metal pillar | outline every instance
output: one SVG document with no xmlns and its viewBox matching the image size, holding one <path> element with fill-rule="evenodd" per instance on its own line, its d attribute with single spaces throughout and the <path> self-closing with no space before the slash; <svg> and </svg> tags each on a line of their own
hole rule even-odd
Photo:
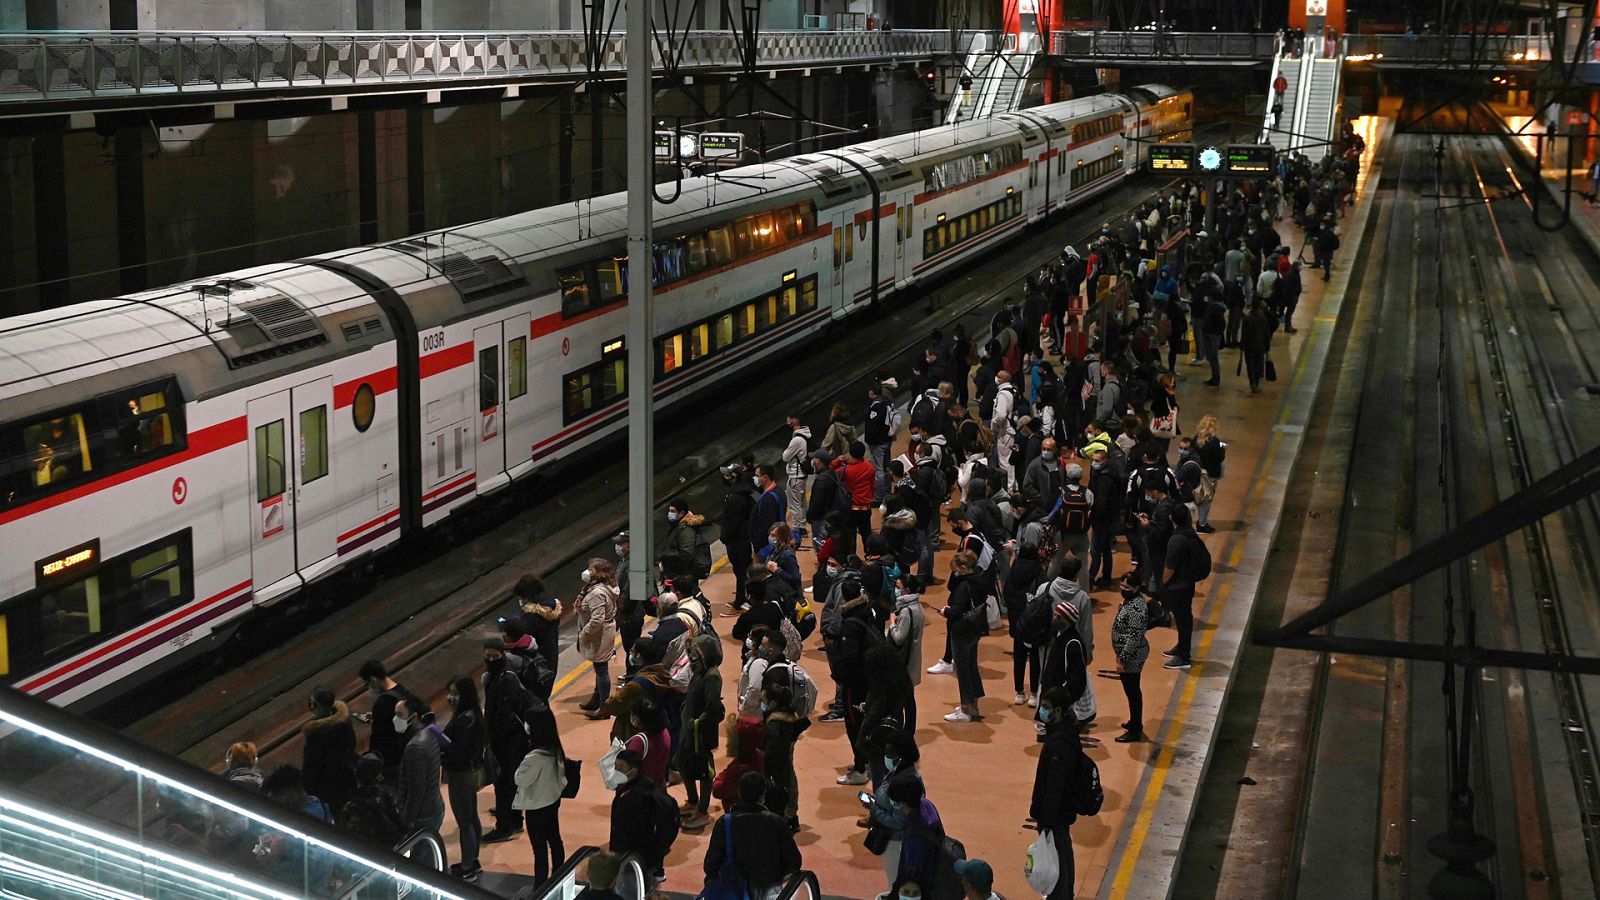
<svg viewBox="0 0 1600 900">
<path fill-rule="evenodd" d="M 651 44 L 651 6 L 649 0 L 628 0 L 626 15 L 627 98 L 627 138 L 628 250 L 629 264 L 627 342 L 629 517 L 631 548 L 628 573 L 630 596 L 641 600 L 654 592 L 650 569 L 655 547 L 653 507 L 654 489 L 653 404 L 652 211 L 654 184 L 652 49 Z"/>
</svg>

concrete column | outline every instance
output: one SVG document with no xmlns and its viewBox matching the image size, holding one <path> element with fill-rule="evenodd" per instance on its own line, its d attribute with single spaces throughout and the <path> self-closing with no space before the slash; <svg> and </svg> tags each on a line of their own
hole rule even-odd
<svg viewBox="0 0 1600 900">
<path fill-rule="evenodd" d="M 378 210 L 376 112 L 371 110 L 357 111 L 357 178 L 359 234 L 361 243 L 370 244 L 379 241 Z"/>
<path fill-rule="evenodd" d="M 406 162 L 406 188 L 407 234 L 414 234 L 427 229 L 426 208 L 426 181 L 424 123 L 428 110 L 423 107 L 410 107 L 405 110 Z"/>
</svg>

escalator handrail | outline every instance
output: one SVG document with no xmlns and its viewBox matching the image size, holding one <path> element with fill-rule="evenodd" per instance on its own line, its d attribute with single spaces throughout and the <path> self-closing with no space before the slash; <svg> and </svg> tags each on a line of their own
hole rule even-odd
<svg viewBox="0 0 1600 900">
<path fill-rule="evenodd" d="M 489 897 L 484 890 L 412 864 L 407 860 L 387 860 L 367 851 L 367 847 L 379 847 L 321 821 L 297 813 L 196 766 L 155 751 L 117 731 L 71 713 L 11 687 L 0 687 L 0 728 L 9 721 L 18 731 L 36 733 L 54 742 L 156 782 L 169 784 L 187 795 L 239 815 L 255 823 L 293 836 L 311 846 L 335 853 L 372 870 L 388 872 L 395 877 L 444 896 Z"/>
<path fill-rule="evenodd" d="M 821 900 L 820 885 L 816 875 L 812 870 L 801 869 L 790 875 L 778 897 L 778 900 L 793 900 L 802 886 L 807 887 L 809 894 L 808 900 Z"/>
<path fill-rule="evenodd" d="M 410 851 L 427 840 L 432 844 L 436 851 L 436 855 L 442 865 L 446 858 L 446 850 L 443 838 L 434 828 L 419 828 L 394 845 L 393 851 L 397 856 L 410 860 Z M 366 886 L 376 877 L 380 870 L 374 869 L 367 872 L 339 892 L 338 898 L 350 897 L 354 892 Z M 430 869 L 430 871 L 442 871 L 442 869 Z"/>
<path fill-rule="evenodd" d="M 563 887 L 570 878 L 575 885 L 578 867 L 602 849 L 589 844 L 578 848 L 550 878 L 539 900 L 557 900 L 564 896 Z M 637 855 L 629 853 L 622 856 L 618 879 L 632 875 L 637 891 L 623 896 L 647 897 L 649 892 L 643 864 Z M 614 884 L 612 892 L 621 893 Z"/>
</svg>

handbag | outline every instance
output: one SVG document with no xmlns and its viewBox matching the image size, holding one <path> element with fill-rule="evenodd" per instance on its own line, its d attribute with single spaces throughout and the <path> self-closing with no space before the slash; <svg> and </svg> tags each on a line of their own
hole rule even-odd
<svg viewBox="0 0 1600 900">
<path fill-rule="evenodd" d="M 601 776 L 606 789 L 614 791 L 621 787 L 628 780 L 617 772 L 615 764 L 617 757 L 625 747 L 625 743 L 617 738 L 613 738 L 610 748 L 598 761 Z"/>
<path fill-rule="evenodd" d="M 1177 408 L 1173 407 L 1166 415 L 1154 418 L 1150 424 L 1151 434 L 1155 437 L 1170 440 L 1176 436 L 1177 426 Z"/>
<path fill-rule="evenodd" d="M 560 796 L 564 799 L 572 799 L 578 795 L 581 783 L 582 761 L 574 759 L 564 759 L 564 767 L 565 783 Z"/>
<path fill-rule="evenodd" d="M 703 890 L 699 896 L 699 900 L 750 900 L 752 894 L 747 878 L 736 862 L 731 824 L 731 814 L 723 814 L 720 824 L 724 831 L 724 854 L 722 862 L 715 878 L 708 879 Z"/>
<path fill-rule="evenodd" d="M 1269 357 L 1264 364 L 1264 376 L 1266 381 L 1273 382 L 1277 381 L 1277 374 L 1274 362 Z"/>
<path fill-rule="evenodd" d="M 1200 482 L 1193 492 L 1195 503 L 1202 506 L 1210 503 L 1215 497 L 1215 480 L 1207 473 L 1202 470 Z"/>
<path fill-rule="evenodd" d="M 498 760 L 493 753 L 486 750 L 483 754 L 482 762 L 479 769 L 480 773 L 480 785 L 490 785 L 496 783 L 500 777 L 500 768 Z"/>
<path fill-rule="evenodd" d="M 1042 896 L 1047 896 L 1054 890 L 1061 874 L 1059 856 L 1049 830 L 1041 830 L 1038 836 L 1029 848 L 1024 863 L 1024 873 L 1029 886 Z"/>
<path fill-rule="evenodd" d="M 865 848 L 874 855 L 881 856 L 886 850 L 890 840 L 888 830 L 880 825 L 874 823 L 867 831 L 864 842 Z"/>
<path fill-rule="evenodd" d="M 986 599 L 985 603 L 986 609 L 986 620 L 988 629 L 992 631 L 999 628 L 1001 621 L 1001 607 L 998 596 L 991 594 Z"/>
</svg>

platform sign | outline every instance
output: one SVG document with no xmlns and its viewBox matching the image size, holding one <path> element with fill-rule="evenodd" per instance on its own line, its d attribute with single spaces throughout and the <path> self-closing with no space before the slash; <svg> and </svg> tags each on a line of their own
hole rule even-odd
<svg viewBox="0 0 1600 900">
<path fill-rule="evenodd" d="M 701 158 L 709 160 L 737 158 L 742 154 L 743 146 L 743 133 L 727 133 L 707 132 L 699 135 L 699 149 Z"/>
<path fill-rule="evenodd" d="M 1152 171 L 1160 173 L 1181 174 L 1192 174 L 1197 170 L 1198 160 L 1198 153 L 1196 145 L 1189 143 L 1162 143 L 1151 145 L 1149 153 Z"/>
<path fill-rule="evenodd" d="M 1257 175 L 1271 173 L 1276 167 L 1276 149 L 1270 145 L 1230 145 L 1227 149 L 1226 172 L 1232 175 Z"/>
<path fill-rule="evenodd" d="M 654 132 L 654 157 L 659 160 L 671 160 L 676 158 L 676 137 L 673 131 L 658 131 Z"/>
</svg>

